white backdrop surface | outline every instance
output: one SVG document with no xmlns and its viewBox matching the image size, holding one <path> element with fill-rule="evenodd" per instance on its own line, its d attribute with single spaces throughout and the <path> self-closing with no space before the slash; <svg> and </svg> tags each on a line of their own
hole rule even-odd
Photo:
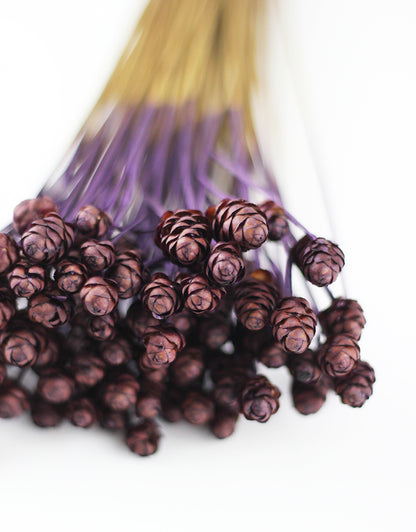
<svg viewBox="0 0 416 532">
<path fill-rule="evenodd" d="M 314 232 L 323 232 L 339 241 L 347 256 L 346 277 L 349 295 L 363 303 L 368 322 L 361 342 L 363 358 L 373 362 L 378 376 L 374 395 L 361 410 L 348 409 L 332 396 L 319 414 L 303 418 L 293 409 L 288 393 L 288 376 L 282 371 L 270 375 L 283 391 L 280 412 L 265 426 L 241 421 L 233 438 L 219 442 L 201 430 L 184 425 L 162 427 L 165 434 L 158 455 L 143 460 L 130 453 L 119 440 L 98 430 L 82 431 L 66 425 L 50 432 L 35 428 L 25 419 L 0 422 L 0 521 L 5 530 L 147 530 L 199 530 L 364 531 L 415 531 L 415 377 L 414 246 L 416 110 L 416 3 L 411 0 L 279 0 L 275 18 L 270 18 L 269 84 L 259 105 L 268 109 L 266 118 L 259 113 L 260 135 L 268 142 L 284 196 L 291 210 Z M 9 222 L 14 204 L 34 195 L 59 161 L 97 97 L 116 60 L 144 2 L 137 0 L 74 0 L 70 3 L 47 0 L 10 2 L 0 0 L 0 226 Z"/>
</svg>

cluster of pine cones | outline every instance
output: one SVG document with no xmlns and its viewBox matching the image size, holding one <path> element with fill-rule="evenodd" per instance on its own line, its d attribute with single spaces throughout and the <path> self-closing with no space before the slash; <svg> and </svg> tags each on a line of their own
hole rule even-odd
<svg viewBox="0 0 416 532">
<path fill-rule="evenodd" d="M 292 397 L 297 410 L 306 415 L 320 410 L 329 389 L 334 389 L 344 403 L 358 408 L 371 396 L 375 373 L 360 357 L 359 339 L 366 320 L 357 301 L 339 298 L 317 316 L 305 299 L 282 293 L 283 288 L 269 271 L 254 269 L 242 253 L 259 248 L 268 240 L 284 240 L 289 227 L 284 210 L 270 200 L 258 206 L 243 200 L 225 200 L 205 212 L 186 210 L 165 213 L 156 229 L 155 242 L 165 256 L 163 271 L 151 272 L 145 267 L 146 259 L 126 238 L 115 238 L 110 217 L 94 206 L 83 207 L 71 224 L 61 218 L 53 201 L 45 197 L 23 202 L 15 209 L 12 233 L 0 233 L 0 418 L 12 418 L 28 410 L 36 426 L 52 428 L 65 419 L 82 428 L 99 423 L 104 429 L 123 431 L 130 450 L 144 457 L 157 451 L 160 434 L 157 415 L 172 423 L 183 419 L 195 425 L 207 425 L 218 439 L 231 436 L 240 413 L 250 420 L 265 422 L 279 409 L 279 389 L 258 372 L 260 363 L 269 368 L 287 367 L 293 377 Z M 309 282 L 325 287 L 336 279 L 344 264 L 343 252 L 332 242 L 307 235 L 292 247 L 291 258 Z M 313 352 L 310 348 L 319 320 L 321 341 Z"/>
</svg>

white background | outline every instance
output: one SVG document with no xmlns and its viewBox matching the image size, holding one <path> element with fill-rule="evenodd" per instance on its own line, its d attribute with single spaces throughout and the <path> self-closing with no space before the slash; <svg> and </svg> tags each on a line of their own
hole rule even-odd
<svg viewBox="0 0 416 532">
<path fill-rule="evenodd" d="M 363 357 L 373 362 L 378 375 L 374 395 L 362 410 L 348 409 L 332 396 L 318 415 L 303 418 L 294 411 L 287 393 L 283 393 L 280 412 L 266 425 L 241 422 L 233 438 L 219 442 L 201 430 L 186 425 L 166 426 L 159 454 L 143 460 L 130 453 L 117 439 L 98 430 L 84 431 L 67 426 L 49 432 L 36 429 L 25 419 L 0 422 L 0 526 L 6 530 L 188 530 L 373 531 L 415 531 L 415 375 L 414 246 L 416 106 L 416 3 L 412 0 L 278 0 L 277 21 L 270 22 L 272 51 L 268 64 L 271 81 L 262 101 L 268 112 L 260 133 L 270 144 L 282 188 L 291 210 L 314 232 L 323 232 L 339 241 L 347 256 L 346 277 L 350 296 L 360 300 L 369 320 L 361 343 Z M 137 0 L 0 1 L 0 227 L 10 220 L 15 203 L 34 195 L 60 159 L 98 95 L 134 25 L 139 8 L 144 4 Z M 284 392 L 288 391 L 288 376 L 278 370 L 273 378 Z M 322 190 L 331 209 L 327 217 Z"/>
</svg>

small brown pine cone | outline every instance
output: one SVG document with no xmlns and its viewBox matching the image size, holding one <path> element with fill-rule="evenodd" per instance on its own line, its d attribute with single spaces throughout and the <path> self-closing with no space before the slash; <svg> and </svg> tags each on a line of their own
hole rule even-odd
<svg viewBox="0 0 416 532">
<path fill-rule="evenodd" d="M 111 313 L 116 308 L 118 301 L 118 292 L 116 283 L 110 279 L 104 279 L 100 277 L 91 277 L 84 285 L 80 293 L 81 299 L 85 310 L 89 313 L 95 316 L 103 316 Z"/>
<path fill-rule="evenodd" d="M 74 303 L 69 295 L 64 295 L 55 289 L 54 291 L 37 294 L 31 297 L 28 303 L 28 316 L 31 321 L 38 323 L 47 328 L 53 328 L 58 327 L 68 322 L 71 318 L 73 314 Z"/>
<path fill-rule="evenodd" d="M 127 421 L 126 412 L 118 412 L 110 410 L 103 408 L 99 408 L 97 412 L 98 420 L 101 427 L 113 431 L 122 430 L 126 427 Z"/>
<path fill-rule="evenodd" d="M 151 280 L 143 289 L 142 298 L 143 304 L 152 314 L 156 319 L 165 319 L 169 317 L 179 310 L 181 305 L 181 294 L 179 285 L 175 282 L 171 281 L 164 273 L 155 273 Z"/>
<path fill-rule="evenodd" d="M 198 333 L 201 344 L 202 345 L 210 350 L 218 349 L 226 343 L 230 337 L 231 333 L 231 324 L 229 320 L 214 316 L 212 318 L 202 319 L 199 323 Z"/>
<path fill-rule="evenodd" d="M 142 305 L 141 301 L 135 301 L 129 308 L 127 312 L 126 321 L 127 325 L 134 335 L 138 338 L 142 338 L 147 328 L 159 325 L 159 320 L 153 317 L 151 313 L 146 309 Z"/>
<path fill-rule="evenodd" d="M 335 244 L 323 238 L 318 238 L 314 239 L 306 234 L 295 246 L 292 250 L 292 254 L 294 261 L 298 266 L 307 280 L 319 287 L 327 286 L 336 280 L 345 263 L 344 255 L 340 248 Z"/>
<path fill-rule="evenodd" d="M 87 271 L 84 265 L 80 262 L 70 259 L 72 260 L 64 260 L 58 263 L 54 274 L 54 278 L 60 291 L 71 294 L 74 294 L 80 291 L 87 279 Z"/>
<path fill-rule="evenodd" d="M 19 261 L 9 273 L 7 277 L 9 282 L 10 287 L 17 297 L 23 297 L 28 299 L 37 293 L 41 292 L 45 286 L 45 271 L 43 267 L 38 265 L 32 265 L 27 261 Z"/>
<path fill-rule="evenodd" d="M 179 388 L 189 387 L 201 379 L 205 369 L 203 358 L 201 350 L 195 347 L 189 347 L 182 350 L 170 367 L 171 377 L 172 383 Z"/>
<path fill-rule="evenodd" d="M 314 414 L 314 413 L 318 412 L 325 402 L 327 393 L 327 387 L 321 383 L 307 384 L 296 381 L 293 382 L 292 389 L 292 396 L 295 408 L 300 413 L 304 415 Z"/>
<path fill-rule="evenodd" d="M 211 369 L 211 377 L 214 382 L 213 396 L 216 405 L 228 411 L 229 412 L 238 413 L 240 409 L 240 396 L 245 384 L 250 376 L 245 369 L 234 365 L 230 368 L 225 367 L 215 370 Z"/>
<path fill-rule="evenodd" d="M 152 455 L 157 451 L 160 437 L 160 434 L 156 423 L 149 419 L 129 428 L 126 437 L 126 443 L 130 450 L 136 454 L 143 457 Z"/>
<path fill-rule="evenodd" d="M 138 362 L 138 366 L 142 373 L 145 377 L 147 381 L 158 383 L 162 383 L 166 381 L 167 376 L 168 372 L 168 366 L 162 366 L 155 369 L 151 361 L 145 356 L 140 356 Z"/>
<path fill-rule="evenodd" d="M 17 262 L 19 258 L 19 253 L 18 248 L 13 238 L 8 235 L 4 233 L 0 233 L 0 275 L 4 274 L 14 266 Z"/>
<path fill-rule="evenodd" d="M 284 350 L 280 344 L 272 340 L 263 345 L 259 351 L 257 355 L 257 360 L 269 368 L 278 368 L 283 366 L 287 364 L 288 360 L 288 353 Z"/>
<path fill-rule="evenodd" d="M 108 382 L 104 384 L 102 392 L 102 399 L 105 406 L 111 410 L 118 411 L 125 411 L 130 407 L 135 405 L 140 387 L 136 378 L 132 375 L 128 373 L 121 373 L 114 377 Z"/>
<path fill-rule="evenodd" d="M 177 423 L 183 419 L 182 407 L 181 406 L 183 399 L 183 392 L 177 390 L 171 387 L 166 389 L 164 394 L 162 398 L 162 412 L 163 418 L 167 421 L 171 423 Z"/>
<path fill-rule="evenodd" d="M 117 284 L 120 299 L 126 299 L 137 295 L 140 291 L 146 279 L 146 274 L 139 253 L 133 250 L 126 250 L 117 254 L 115 263 L 112 269 L 108 273 L 109 278 L 113 279 Z"/>
<path fill-rule="evenodd" d="M 47 214 L 51 212 L 58 213 L 58 208 L 51 198 L 45 196 L 40 198 L 25 200 L 20 203 L 15 207 L 13 217 L 13 225 L 15 230 L 21 235 L 35 219 L 43 218 Z"/>
<path fill-rule="evenodd" d="M 31 416 L 33 421 L 38 427 L 45 428 L 50 428 L 58 426 L 62 420 L 62 416 L 59 408 L 55 405 L 49 403 L 45 401 L 39 397 L 34 397 L 31 401 Z"/>
<path fill-rule="evenodd" d="M 212 228 L 213 236 L 216 241 L 233 242 L 238 243 L 243 251 L 260 247 L 266 240 L 268 236 L 268 228 L 265 214 L 254 204 L 242 199 L 231 200 L 225 198 L 221 203 L 212 210 L 207 210 L 207 215 L 212 221 Z"/>
<path fill-rule="evenodd" d="M 298 297 L 289 297 L 280 300 L 276 308 L 271 317 L 271 322 L 274 337 L 282 346 L 287 351 L 291 353 L 300 354 L 304 352 L 309 346 L 314 336 L 316 329 L 317 319 L 309 304 L 306 299 Z"/>
<path fill-rule="evenodd" d="M 82 244 L 80 248 L 80 256 L 83 263 L 91 272 L 98 273 L 112 266 L 115 261 L 115 253 L 113 244 L 109 241 L 102 241 L 90 240 Z"/>
<path fill-rule="evenodd" d="M 41 347 L 34 366 L 37 369 L 56 364 L 58 361 L 60 353 L 60 338 L 52 333 L 52 331 L 42 332 L 45 330 L 36 330 L 35 328 L 34 332 L 38 339 Z"/>
<path fill-rule="evenodd" d="M 17 417 L 29 409 L 29 402 L 27 394 L 19 384 L 10 380 L 5 380 L 0 389 L 0 418 L 7 419 Z"/>
<path fill-rule="evenodd" d="M 367 362 L 359 361 L 356 368 L 349 374 L 346 377 L 336 380 L 335 386 L 335 390 L 344 404 L 354 407 L 361 407 L 369 398 L 372 394 L 375 380 L 374 370 Z"/>
<path fill-rule="evenodd" d="M 291 357 L 288 364 L 290 372 L 296 381 L 305 384 L 314 384 L 320 380 L 322 373 L 317 361 L 316 353 L 308 349 L 302 356 Z"/>
<path fill-rule="evenodd" d="M 185 398 L 182 403 L 183 418 L 190 423 L 197 425 L 203 425 L 210 422 L 214 417 L 214 403 L 212 399 L 203 393 L 198 391 L 193 390 L 186 394 Z"/>
<path fill-rule="evenodd" d="M 183 310 L 183 311 L 176 313 L 170 318 L 169 323 L 173 326 L 186 337 L 192 333 L 196 326 L 196 318 L 194 314 L 187 310 Z"/>
<path fill-rule="evenodd" d="M 162 406 L 161 405 L 164 386 L 159 383 L 150 382 L 144 379 L 141 383 L 140 392 L 136 404 L 136 413 L 138 417 L 149 419 L 160 415 Z"/>
<path fill-rule="evenodd" d="M 319 314 L 319 319 L 323 329 L 324 333 L 328 336 L 336 334 L 345 334 L 352 337 L 357 341 L 360 339 L 362 330 L 364 328 L 366 321 L 361 307 L 357 301 L 343 298 L 336 298 L 329 308 Z"/>
<path fill-rule="evenodd" d="M 68 420 L 75 426 L 83 428 L 88 428 L 92 426 L 96 423 L 97 419 L 97 415 L 95 407 L 93 403 L 90 399 L 86 398 L 79 398 L 71 401 L 67 406 L 65 410 L 65 415 Z"/>
<path fill-rule="evenodd" d="M 318 361 L 324 373 L 331 377 L 343 377 L 349 374 L 356 366 L 360 358 L 360 349 L 358 344 L 352 337 L 340 334 L 328 338 L 326 342 L 320 349 L 318 356 Z"/>
<path fill-rule="evenodd" d="M 234 302 L 237 318 L 244 327 L 250 330 L 256 331 L 262 329 L 269 324 L 271 311 L 276 305 L 278 298 L 278 294 L 275 287 L 270 283 L 252 277 L 241 282 L 236 288 L 234 294 Z"/>
<path fill-rule="evenodd" d="M 182 294 L 182 298 L 184 305 L 187 309 L 195 314 L 202 314 L 212 312 L 216 310 L 224 294 L 224 290 L 222 288 L 210 285 L 209 281 L 203 275 L 191 275 L 181 274 L 177 279 L 181 286 Z"/>
<path fill-rule="evenodd" d="M 98 341 L 105 341 L 112 340 L 116 335 L 116 324 L 118 320 L 118 315 L 116 311 L 111 313 L 103 316 L 93 316 L 87 315 L 85 322 L 85 330 L 89 337 L 94 339 Z"/>
<path fill-rule="evenodd" d="M 153 369 L 170 364 L 175 360 L 177 353 L 181 351 L 185 346 L 185 340 L 182 334 L 172 327 L 167 325 L 154 327 L 149 327 L 145 332 L 143 336 L 143 342 L 146 349 L 145 358 L 147 358 L 150 367 L 153 367 Z"/>
<path fill-rule="evenodd" d="M 16 305 L 15 298 L 13 294 L 7 286 L 0 286 L 0 331 L 3 331 L 7 326 L 10 321 L 16 313 Z"/>
<path fill-rule="evenodd" d="M 21 328 L 17 327 L 12 330 L 3 332 L 0 337 L 0 341 L 1 349 L 5 362 L 10 365 L 17 366 L 21 368 L 33 365 L 35 363 L 41 348 L 39 338 L 34 331 L 27 328 Z"/>
<path fill-rule="evenodd" d="M 259 209 L 264 213 L 266 217 L 269 230 L 268 238 L 272 241 L 278 241 L 282 239 L 287 233 L 288 229 L 288 222 L 284 210 L 273 201 L 266 201 L 259 205 L 258 204 Z"/>
<path fill-rule="evenodd" d="M 130 344 L 127 339 L 122 337 L 118 337 L 110 341 L 106 341 L 101 343 L 99 347 L 99 352 L 102 359 L 108 364 L 112 366 L 118 366 L 127 363 L 132 357 L 132 353 L 131 349 Z"/>
<path fill-rule="evenodd" d="M 57 213 L 50 213 L 43 218 L 33 221 L 27 231 L 23 234 L 21 242 L 23 253 L 30 262 L 35 263 L 51 264 L 59 260 L 72 244 L 73 240 L 73 230 L 62 219 Z"/>
<path fill-rule="evenodd" d="M 62 370 L 51 368 L 45 368 L 41 374 L 37 384 L 37 393 L 46 401 L 53 404 L 59 404 L 67 402 L 73 395 L 75 391 L 75 382 L 67 373 Z"/>
<path fill-rule="evenodd" d="M 268 379 L 261 375 L 257 375 L 257 376 L 249 380 L 245 385 L 241 395 L 241 411 L 247 420 L 254 420 L 263 423 L 269 420 L 272 414 L 276 413 L 279 407 L 279 402 L 280 392 L 276 386 L 272 385 Z"/>
<path fill-rule="evenodd" d="M 210 232 L 208 219 L 199 211 L 193 210 L 178 210 L 174 212 L 168 211 L 162 218 L 157 228 L 155 242 L 172 261 L 185 266 L 189 266 L 200 263 L 205 258 L 209 251 Z"/>
<path fill-rule="evenodd" d="M 80 353 L 71 358 L 70 365 L 71 374 L 78 385 L 83 388 L 88 388 L 93 387 L 104 379 L 106 370 L 105 363 L 97 356 L 92 353 Z"/>
<path fill-rule="evenodd" d="M 205 274 L 212 283 L 222 286 L 231 286 L 238 282 L 243 278 L 245 271 L 245 264 L 240 251 L 238 244 L 231 242 L 219 242 L 212 248 L 207 260 L 205 268 Z"/>
<path fill-rule="evenodd" d="M 7 374 L 5 365 L 0 361 L 0 386 L 4 381 L 6 377 Z"/>
<path fill-rule="evenodd" d="M 224 439 L 232 435 L 235 429 L 236 423 L 238 418 L 238 414 L 228 412 L 227 410 L 220 410 L 215 413 L 214 419 L 211 425 L 211 431 L 216 437 L 220 439 Z"/>
<path fill-rule="evenodd" d="M 101 238 L 106 234 L 112 223 L 111 218 L 105 213 L 93 205 L 89 205 L 81 208 L 76 217 L 75 225 L 77 229 L 81 234 L 91 238 Z"/>
</svg>

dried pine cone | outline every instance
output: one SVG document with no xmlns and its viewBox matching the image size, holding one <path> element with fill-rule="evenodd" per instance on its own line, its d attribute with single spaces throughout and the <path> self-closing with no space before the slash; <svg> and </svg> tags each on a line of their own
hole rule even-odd
<svg viewBox="0 0 416 532">
<path fill-rule="evenodd" d="M 300 414 L 307 415 L 315 413 L 322 407 L 326 399 L 327 387 L 321 383 L 309 384 L 294 381 L 292 388 L 292 396 L 295 408 Z"/>
<path fill-rule="evenodd" d="M 45 286 L 45 271 L 43 267 L 38 265 L 32 265 L 27 261 L 21 260 L 23 261 L 18 262 L 10 272 L 7 277 L 11 288 L 17 297 L 29 298 L 43 290 Z"/>
<path fill-rule="evenodd" d="M 149 419 L 158 416 L 161 412 L 162 407 L 161 405 L 164 386 L 159 383 L 157 383 L 145 380 L 141 382 L 140 392 L 136 404 L 136 413 L 138 417 Z"/>
<path fill-rule="evenodd" d="M 203 319 L 199 322 L 199 338 L 202 345 L 211 350 L 214 350 L 219 348 L 227 342 L 231 334 L 231 325 L 230 320 L 219 317 L 216 315 L 211 318 Z"/>
<path fill-rule="evenodd" d="M 125 429 L 127 422 L 126 412 L 118 412 L 107 409 L 100 407 L 97 411 L 98 418 L 100 426 L 103 428 L 114 431 Z"/>
<path fill-rule="evenodd" d="M 125 411 L 130 407 L 135 405 L 140 387 L 137 379 L 128 373 L 121 373 L 113 378 L 104 385 L 102 392 L 102 399 L 105 406 L 111 410 L 118 411 Z"/>
<path fill-rule="evenodd" d="M 157 451 L 160 437 L 158 428 L 155 422 L 151 420 L 146 420 L 138 424 L 129 428 L 126 437 L 126 443 L 132 452 L 141 456 L 148 456 L 153 454 Z"/>
<path fill-rule="evenodd" d="M 85 322 L 85 329 L 87 334 L 92 338 L 99 341 L 104 341 L 111 340 L 115 337 L 116 333 L 116 324 L 118 320 L 118 315 L 116 311 L 111 313 L 103 316 L 95 316 L 87 315 Z"/>
<path fill-rule="evenodd" d="M 154 327 L 149 327 L 145 332 L 142 339 L 146 349 L 145 357 L 150 365 L 153 369 L 170 364 L 175 360 L 177 353 L 181 351 L 185 346 L 185 340 L 182 334 L 178 332 L 175 328 L 167 325 Z"/>
<path fill-rule="evenodd" d="M 182 299 L 185 307 L 192 312 L 196 314 L 201 314 L 214 312 L 218 306 L 224 294 L 224 292 L 222 288 L 210 285 L 209 281 L 202 275 L 191 275 L 181 274 L 178 277 L 182 292 Z"/>
<path fill-rule="evenodd" d="M 14 229 L 21 235 L 35 219 L 43 218 L 47 214 L 51 212 L 58 212 L 58 208 L 51 198 L 44 196 L 36 199 L 24 200 L 14 208 L 13 223 Z"/>
<path fill-rule="evenodd" d="M 83 263 L 90 271 L 95 273 L 100 272 L 112 266 L 115 261 L 115 253 L 113 244 L 109 241 L 102 241 L 90 240 L 82 244 L 80 248 L 80 256 Z"/>
<path fill-rule="evenodd" d="M 87 312 L 95 316 L 103 316 L 111 313 L 115 308 L 118 302 L 118 292 L 116 283 L 110 279 L 104 279 L 100 277 L 91 277 L 85 284 L 81 290 L 80 294 L 83 305 Z"/>
<path fill-rule="evenodd" d="M 208 219 L 199 211 L 195 210 L 178 210 L 174 212 L 169 211 L 165 213 L 161 220 L 156 231 L 156 243 L 170 259 L 174 262 L 187 266 L 200 263 L 206 256 L 209 251 L 210 232 Z"/>
<path fill-rule="evenodd" d="M 35 363 L 41 348 L 40 338 L 35 332 L 22 324 L 22 329 L 18 326 L 9 331 L 3 332 L 0 337 L 1 352 L 6 363 L 22 368 L 27 366 L 31 366 Z"/>
<path fill-rule="evenodd" d="M 88 428 L 94 425 L 97 421 L 97 417 L 96 410 L 94 404 L 90 399 L 86 398 L 79 398 L 71 401 L 67 406 L 65 410 L 66 418 L 75 426 L 83 428 Z"/>
<path fill-rule="evenodd" d="M 335 391 L 340 396 L 343 403 L 353 407 L 361 407 L 368 399 L 372 395 L 375 379 L 374 370 L 367 362 L 359 361 L 356 368 L 349 374 L 345 377 L 337 380 L 335 384 Z"/>
<path fill-rule="evenodd" d="M 345 334 L 352 337 L 357 341 L 360 339 L 362 330 L 364 328 L 366 321 L 361 307 L 357 301 L 343 298 L 336 298 L 329 308 L 319 314 L 319 319 L 326 336 L 337 334 Z"/>
<path fill-rule="evenodd" d="M 212 248 L 207 260 L 205 268 L 205 274 L 210 281 L 221 286 L 230 286 L 240 281 L 244 275 L 245 271 L 245 264 L 240 251 L 238 244 L 231 242 L 219 242 Z"/>
<path fill-rule="evenodd" d="M 217 438 L 222 439 L 226 438 L 232 435 L 235 429 L 236 423 L 238 418 L 238 414 L 231 412 L 231 413 L 226 410 L 217 410 L 214 419 L 211 425 L 211 431 Z"/>
<path fill-rule="evenodd" d="M 159 320 L 153 317 L 151 313 L 146 309 L 142 305 L 141 301 L 135 301 L 129 308 L 127 312 L 126 321 L 129 328 L 136 337 L 142 338 L 147 328 L 159 325 Z"/>
<path fill-rule="evenodd" d="M 319 287 L 326 286 L 332 283 L 337 279 L 338 275 L 345 264 L 344 255 L 340 248 L 335 244 L 323 238 L 315 238 L 305 235 L 295 246 L 292 250 L 294 261 L 298 266 L 307 280 Z"/>
<path fill-rule="evenodd" d="M 152 279 L 144 288 L 142 296 L 143 305 L 152 313 L 153 317 L 160 319 L 166 319 L 179 310 L 181 305 L 181 296 L 179 284 L 170 280 L 168 276 L 163 273 L 157 273 L 153 275 Z"/>
<path fill-rule="evenodd" d="M 335 377 L 343 377 L 349 374 L 356 366 L 360 357 L 360 349 L 357 342 L 349 336 L 340 334 L 328 338 L 326 342 L 321 348 L 318 355 L 318 360 L 322 369 L 328 376 Z"/>
<path fill-rule="evenodd" d="M 272 313 L 271 322 L 274 338 L 283 346 L 286 351 L 297 354 L 303 353 L 309 346 L 313 338 L 316 329 L 317 319 L 306 299 L 298 297 L 290 297 L 280 300 L 275 311 Z"/>
<path fill-rule="evenodd" d="M 180 312 L 176 313 L 170 318 L 169 323 L 173 326 L 186 337 L 190 335 L 193 331 L 195 327 L 196 323 L 196 318 L 194 314 L 187 310 L 183 310 Z"/>
<path fill-rule="evenodd" d="M 67 402 L 73 395 L 75 391 L 75 382 L 67 373 L 62 370 L 51 368 L 45 368 L 41 374 L 37 384 L 37 393 L 46 401 L 53 404 L 59 404 Z"/>
<path fill-rule="evenodd" d="M 238 413 L 240 409 L 240 396 L 245 384 L 249 377 L 247 373 L 244 369 L 235 366 L 231 368 L 225 368 L 222 370 L 210 373 L 214 383 L 213 395 L 216 405 L 232 413 Z"/>
<path fill-rule="evenodd" d="M 54 274 L 54 278 L 60 291 L 72 294 L 79 292 L 87 280 L 87 271 L 84 265 L 80 262 L 73 260 L 63 260 L 56 265 L 56 270 Z"/>
<path fill-rule="evenodd" d="M 257 375 L 248 381 L 245 385 L 241 395 L 241 411 L 247 420 L 254 420 L 263 423 L 269 420 L 272 414 L 276 413 L 279 407 L 279 402 L 280 392 L 276 386 L 272 385 L 266 377 L 261 375 Z"/>
<path fill-rule="evenodd" d="M 235 305 L 235 312 L 240 323 L 246 328 L 254 331 L 263 329 L 269 322 L 270 314 L 277 302 L 278 298 L 278 294 L 273 284 L 264 281 L 255 277 L 251 277 L 241 282 L 236 288 L 234 297 Z"/>
<path fill-rule="evenodd" d="M 214 416 L 214 404 L 211 398 L 201 392 L 193 390 L 186 394 L 185 398 L 182 403 L 182 409 L 185 420 L 192 424 L 199 425 L 203 425 L 211 421 Z"/>
<path fill-rule="evenodd" d="M 126 299 L 137 295 L 141 289 L 145 280 L 146 276 L 140 255 L 135 250 L 126 250 L 117 254 L 114 266 L 108 273 L 109 278 L 113 279 L 117 283 L 119 296 L 122 299 Z"/>
<path fill-rule="evenodd" d="M 93 205 L 89 205 L 80 209 L 76 217 L 75 226 L 80 233 L 91 238 L 101 238 L 106 234 L 112 222 L 108 215 Z"/>
<path fill-rule="evenodd" d="M 7 379 L 0 388 L 0 418 L 7 419 L 17 417 L 29 409 L 29 401 L 26 392 L 15 382 Z"/>
<path fill-rule="evenodd" d="M 92 353 L 85 352 L 87 353 L 80 353 L 71 358 L 70 367 L 72 375 L 77 384 L 83 388 L 88 388 L 93 387 L 103 380 L 105 375 L 106 370 L 105 363 L 97 356 Z"/>
<path fill-rule="evenodd" d="M 51 331 L 43 332 L 43 329 L 35 329 L 34 332 L 40 342 L 40 351 L 38 354 L 34 367 L 35 369 L 39 369 L 47 366 L 56 364 L 58 362 L 60 351 L 60 340 L 58 336 Z"/>
<path fill-rule="evenodd" d="M 6 272 L 12 267 L 14 266 L 18 259 L 19 255 L 17 246 L 13 238 L 8 235 L 4 233 L 0 233 L 0 275 Z"/>
<path fill-rule="evenodd" d="M 28 305 L 28 316 L 31 321 L 38 323 L 48 328 L 53 328 L 58 327 L 68 322 L 72 316 L 73 312 L 73 302 L 69 296 L 64 295 L 55 289 L 54 291 L 37 294 L 30 298 Z"/>
<path fill-rule="evenodd" d="M 59 408 L 55 405 L 49 403 L 39 397 L 35 397 L 31 399 L 31 416 L 34 423 L 39 427 L 43 428 L 47 428 L 56 427 L 62 420 L 62 416 Z"/>
<path fill-rule="evenodd" d="M 6 377 L 6 373 L 7 374 L 5 365 L 0 361 L 0 386 L 4 381 Z"/>
<path fill-rule="evenodd" d="M 201 350 L 196 347 L 188 347 L 181 351 L 173 363 L 170 368 L 171 374 L 171 379 L 174 385 L 180 388 L 187 387 L 197 382 L 202 376 L 205 368 Z"/>
<path fill-rule="evenodd" d="M 16 312 L 16 304 L 14 296 L 8 287 L 0 285 L 0 331 L 4 330 L 11 319 L 12 319 Z"/>
<path fill-rule="evenodd" d="M 265 214 L 254 204 L 242 199 L 231 200 L 225 198 L 219 205 L 207 211 L 207 215 L 212 221 L 212 228 L 214 239 L 218 241 L 238 243 L 243 251 L 260 247 L 266 240 L 268 236 L 268 228 Z"/>
<path fill-rule="evenodd" d="M 118 337 L 110 341 L 106 341 L 101 343 L 99 347 L 100 356 L 106 363 L 112 366 L 118 366 L 126 363 L 132 358 L 132 354 L 130 344 L 127 339 L 122 337 Z"/>
<path fill-rule="evenodd" d="M 270 341 L 263 345 L 257 355 L 258 361 L 262 363 L 269 368 L 278 368 L 283 366 L 287 364 L 288 358 L 288 353 L 284 350 L 280 344 L 274 341 Z"/>
<path fill-rule="evenodd" d="M 295 380 L 304 384 L 315 384 L 321 377 L 322 373 L 317 361 L 316 353 L 308 349 L 302 356 L 291 357 L 288 364 L 289 369 Z"/>
<path fill-rule="evenodd" d="M 258 204 L 259 209 L 264 213 L 266 217 L 269 230 L 268 238 L 272 241 L 276 241 L 280 240 L 287 234 L 288 228 L 288 222 L 284 210 L 273 201 L 266 201 L 259 205 Z"/>
</svg>

